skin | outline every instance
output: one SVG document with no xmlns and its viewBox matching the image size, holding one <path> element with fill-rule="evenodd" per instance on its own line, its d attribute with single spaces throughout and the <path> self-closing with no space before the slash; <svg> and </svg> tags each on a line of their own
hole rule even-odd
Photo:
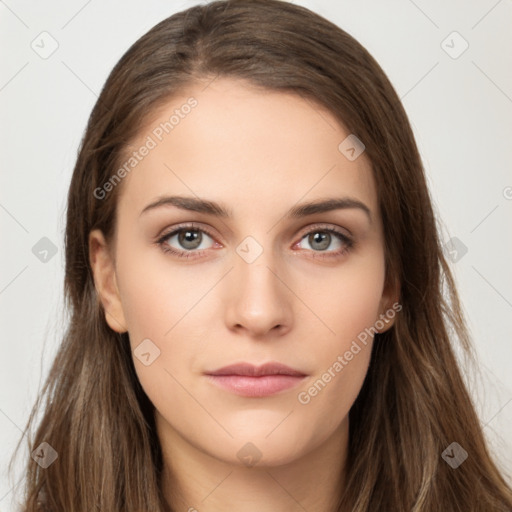
<svg viewBox="0 0 512 512">
<path fill-rule="evenodd" d="M 297 393 L 308 390 L 366 328 L 372 327 L 397 299 L 396 292 L 385 288 L 383 232 L 370 162 L 364 154 L 350 162 L 337 148 L 349 133 L 327 110 L 294 94 L 262 90 L 236 79 L 218 78 L 207 87 L 202 83 L 193 84 L 155 113 L 133 144 L 138 148 L 155 127 L 193 96 L 199 103 L 124 179 L 118 205 L 118 223 L 113 246 L 109 248 L 99 230 L 90 233 L 90 258 L 96 286 L 106 312 L 106 320 L 113 331 L 128 332 L 133 350 L 148 337 L 161 353 L 148 367 L 134 356 L 135 370 L 155 409 L 157 428 L 164 456 L 163 490 L 174 510 L 208 512 L 228 510 L 257 511 L 332 511 L 342 492 L 348 440 L 348 414 L 365 378 L 371 354 L 372 338 L 308 404 L 299 403 Z M 265 398 L 244 398 L 210 384 L 203 372 L 244 361 L 257 365 L 276 360 L 308 374 L 299 386 Z M 155 240 L 183 221 L 208 229 L 213 236 L 203 234 L 202 251 L 187 259 L 165 253 Z M 164 195 L 191 196 L 216 201 L 233 211 L 231 219 L 165 206 L 140 214 L 147 205 Z M 297 203 L 344 196 L 360 200 L 370 209 L 372 220 L 359 208 L 341 209 L 290 220 L 284 214 Z M 321 258 L 345 246 L 333 234 L 330 247 L 323 251 L 304 235 L 319 232 L 326 226 L 336 228 L 355 239 L 354 248 L 338 256 Z M 264 251 L 250 264 L 235 251 L 248 235 L 254 238 Z M 249 442 L 256 447 L 261 457 L 252 468 L 236 455 Z M 176 235 L 163 242 L 177 250 L 186 251 Z"/>
</svg>

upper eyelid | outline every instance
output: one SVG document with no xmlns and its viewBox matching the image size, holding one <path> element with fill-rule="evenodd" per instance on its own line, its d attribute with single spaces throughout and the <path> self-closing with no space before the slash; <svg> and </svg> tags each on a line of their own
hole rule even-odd
<svg viewBox="0 0 512 512">
<path fill-rule="evenodd" d="M 186 223 L 182 225 L 180 224 L 171 228 L 162 230 L 161 233 L 157 236 L 157 240 L 165 239 L 175 235 L 180 232 L 188 229 L 194 231 L 201 231 L 205 233 L 212 238 L 216 237 L 209 229 L 199 225 L 195 223 Z"/>
<path fill-rule="evenodd" d="M 313 225 L 304 228 L 300 230 L 304 235 L 316 230 L 321 231 L 322 229 L 334 231 L 349 238 L 353 236 L 351 232 L 346 228 L 341 227 L 333 224 L 327 223 L 313 223 Z M 346 233 L 342 232 L 346 230 Z"/>
</svg>

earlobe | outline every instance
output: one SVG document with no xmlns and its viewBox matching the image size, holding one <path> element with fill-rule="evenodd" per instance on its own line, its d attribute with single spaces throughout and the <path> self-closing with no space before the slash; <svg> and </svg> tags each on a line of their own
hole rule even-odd
<svg viewBox="0 0 512 512">
<path fill-rule="evenodd" d="M 386 315 L 386 311 L 385 313 L 382 313 L 376 323 L 376 329 L 378 333 L 383 333 L 390 329 L 393 326 L 394 322 L 394 317 L 392 318 Z"/>
<path fill-rule="evenodd" d="M 101 230 L 96 229 L 91 231 L 89 235 L 89 259 L 94 278 L 95 287 L 100 301 L 105 312 L 105 319 L 110 328 L 116 332 L 121 333 L 127 332 L 126 323 L 116 279 L 115 267 L 112 255 L 108 245 Z"/>
</svg>

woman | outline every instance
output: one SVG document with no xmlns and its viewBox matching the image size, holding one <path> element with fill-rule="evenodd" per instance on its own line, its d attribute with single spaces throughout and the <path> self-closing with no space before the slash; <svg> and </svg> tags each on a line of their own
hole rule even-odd
<svg viewBox="0 0 512 512">
<path fill-rule="evenodd" d="M 338 27 L 303 8 L 275 0 L 227 0 L 192 8 L 166 19 L 136 42 L 113 69 L 90 117 L 69 189 L 66 238 L 66 295 L 71 315 L 69 327 L 44 389 L 43 415 L 31 444 L 32 457 L 27 472 L 26 511 L 261 510 L 356 511 L 504 511 L 512 508 L 512 491 L 493 463 L 451 347 L 456 337 L 469 354 L 470 344 L 451 273 L 443 256 L 422 165 L 406 114 L 383 71 L 363 47 Z"/>
</svg>

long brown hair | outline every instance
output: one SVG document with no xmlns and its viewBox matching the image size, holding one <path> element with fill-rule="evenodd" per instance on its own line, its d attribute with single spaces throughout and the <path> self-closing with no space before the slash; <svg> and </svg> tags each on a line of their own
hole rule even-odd
<svg viewBox="0 0 512 512">
<path fill-rule="evenodd" d="M 111 72 L 92 112 L 80 148 L 69 190 L 65 242 L 65 296 L 70 319 L 61 347 L 27 426 L 31 451 L 46 441 L 58 454 L 58 460 L 44 469 L 32 459 L 28 461 L 24 511 L 109 512 L 168 511 L 160 486 L 162 457 L 153 419 L 154 408 L 138 383 L 126 334 L 117 334 L 108 327 L 94 284 L 89 260 L 88 233 L 98 227 L 110 241 L 115 230 L 115 211 L 122 183 L 100 200 L 94 192 L 116 173 L 131 141 L 153 112 L 188 84 L 221 76 L 242 79 L 271 90 L 291 92 L 328 109 L 346 129 L 364 142 L 377 187 L 384 232 L 387 279 L 399 285 L 402 310 L 391 329 L 375 337 L 369 372 L 351 410 L 346 488 L 338 511 L 371 512 L 503 511 L 512 509 L 512 491 L 492 460 L 453 349 L 456 344 L 474 358 L 451 271 L 444 257 L 424 171 L 407 116 L 393 87 L 378 64 L 354 38 L 330 22 L 304 8 L 277 0 L 226 0 L 190 8 L 161 21 L 130 48 Z M 468 458 L 454 470 L 441 455 L 455 441 L 468 453 Z M 36 411 L 42 409 L 42 419 L 35 425 Z"/>
</svg>

